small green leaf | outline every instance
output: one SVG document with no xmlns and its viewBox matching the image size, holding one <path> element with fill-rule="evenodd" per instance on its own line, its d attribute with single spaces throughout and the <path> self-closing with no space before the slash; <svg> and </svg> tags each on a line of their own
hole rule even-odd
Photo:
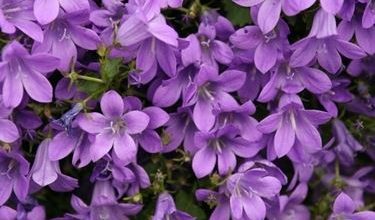
<svg viewBox="0 0 375 220">
<path fill-rule="evenodd" d="M 236 4 L 231 0 L 225 0 L 223 1 L 224 7 L 225 12 L 226 10 L 227 16 L 226 16 L 234 25 L 241 26 L 251 23 L 250 22 L 250 9 L 248 8 L 242 7 Z"/>
<path fill-rule="evenodd" d="M 122 60 L 121 58 L 109 59 L 105 58 L 101 64 L 101 68 L 100 71 L 103 79 L 105 80 L 103 81 L 109 82 L 113 80 L 120 72 L 120 68 L 122 64 Z"/>
</svg>

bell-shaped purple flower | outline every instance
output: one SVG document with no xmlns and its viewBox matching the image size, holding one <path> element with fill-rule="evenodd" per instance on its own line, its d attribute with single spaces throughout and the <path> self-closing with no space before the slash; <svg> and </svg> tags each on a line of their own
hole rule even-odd
<svg viewBox="0 0 375 220">
<path fill-rule="evenodd" d="M 53 71 L 59 63 L 59 59 L 50 55 L 43 53 L 39 53 L 30 55 L 28 51 L 17 41 L 13 41 L 4 47 L 2 53 L 2 57 L 0 79 L 4 76 L 3 86 L 2 88 L 4 105 L 8 107 L 17 107 L 21 102 L 24 95 L 24 90 L 26 90 L 27 94 L 33 99 L 39 102 L 46 103 L 51 102 L 53 93 L 51 84 L 48 80 L 42 73 L 47 73 Z"/>
<path fill-rule="evenodd" d="M 112 90 L 105 93 L 102 98 L 100 104 L 103 114 L 97 113 L 89 113 L 85 116 L 80 118 L 79 125 L 84 131 L 95 135 L 95 140 L 91 147 L 91 156 L 93 161 L 97 161 L 109 152 L 113 146 L 114 154 L 118 159 L 126 164 L 131 162 L 135 159 L 137 152 L 137 146 L 131 135 L 138 134 L 146 129 L 150 121 L 150 117 L 145 113 L 137 110 L 133 111 L 125 112 L 124 107 L 124 103 L 120 95 Z"/>
<path fill-rule="evenodd" d="M 196 133 L 194 144 L 200 148 L 194 155 L 192 165 L 195 175 L 199 178 L 209 175 L 213 170 L 217 162 L 218 165 L 218 171 L 220 175 L 226 175 L 236 168 L 237 161 L 236 156 L 247 158 L 255 156 L 261 148 L 258 143 L 252 143 L 244 139 L 239 136 L 240 132 L 239 130 L 232 126 L 229 125 L 214 131 L 208 133 L 200 132 Z"/>
<path fill-rule="evenodd" d="M 322 141 L 319 133 L 316 127 L 327 122 L 331 117 L 328 113 L 316 110 L 305 110 L 299 97 L 294 95 L 283 95 L 280 101 L 279 110 L 277 113 L 272 114 L 261 121 L 257 127 L 263 133 L 267 134 L 275 132 L 274 141 L 273 139 L 275 153 L 279 158 L 287 154 L 297 142 L 299 143 L 310 152 L 315 152 L 320 150 L 322 146 Z"/>
<path fill-rule="evenodd" d="M 44 139 L 38 147 L 38 148 L 33 165 L 30 172 L 30 175 L 32 179 L 38 186 L 43 187 L 49 185 L 52 190 L 62 192 L 70 191 L 77 187 L 78 187 L 78 180 L 66 175 L 62 174 L 58 161 L 53 161 L 49 159 L 49 151 L 51 139 Z"/>
<path fill-rule="evenodd" d="M 165 192 L 164 192 L 159 195 L 154 215 L 153 214 L 152 220 L 162 220 L 166 219 L 175 220 L 193 220 L 196 219 L 188 214 L 188 213 L 178 210 L 177 209 L 175 205 L 174 201 L 172 197 L 169 193 Z"/>
<path fill-rule="evenodd" d="M 193 114 L 193 118 L 194 122 L 199 129 L 203 131 L 209 131 L 214 125 L 216 118 L 213 112 L 214 107 L 220 105 L 220 102 L 224 104 L 228 102 L 231 103 L 236 102 L 234 98 L 228 93 L 238 90 L 243 85 L 245 78 L 245 73 L 237 70 L 229 70 L 225 71 L 219 75 L 217 70 L 211 66 L 203 65 L 194 80 L 194 83 L 190 85 L 183 97 L 184 105 L 187 106 L 194 105 Z"/>
</svg>

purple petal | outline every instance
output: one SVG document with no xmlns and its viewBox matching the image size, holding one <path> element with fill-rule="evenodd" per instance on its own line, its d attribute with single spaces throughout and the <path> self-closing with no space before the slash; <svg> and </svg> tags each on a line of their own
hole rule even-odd
<svg viewBox="0 0 375 220">
<path fill-rule="evenodd" d="M 256 5 L 264 1 L 265 0 L 233 0 L 234 3 L 235 1 L 235 3 L 244 7 L 251 7 Z"/>
<path fill-rule="evenodd" d="M 344 0 L 320 0 L 321 7 L 326 11 L 332 14 L 334 14 L 338 13 L 342 6 L 344 2 Z"/>
<path fill-rule="evenodd" d="M 333 207 L 334 214 L 335 213 L 339 214 L 341 213 L 346 214 L 350 214 L 354 212 L 356 208 L 355 205 L 354 201 L 346 194 L 343 192 L 338 195 L 338 196 L 335 200 Z"/>
<path fill-rule="evenodd" d="M 240 29 L 230 36 L 230 42 L 236 47 L 242 49 L 247 49 L 254 48 L 257 46 L 263 41 L 264 37 L 259 27 L 255 26 L 247 26 L 245 27 Z"/>
<path fill-rule="evenodd" d="M 270 133 L 271 133 L 277 130 L 282 120 L 282 113 L 275 113 L 277 114 L 272 114 L 267 117 L 258 123 L 260 124 L 257 125 L 257 129 L 263 133 L 267 134 Z"/>
<path fill-rule="evenodd" d="M 281 1 L 277 0 L 265 0 L 261 6 L 260 7 L 258 14 L 258 24 L 263 33 L 267 33 L 274 29 L 279 20 L 281 11 Z"/>
<path fill-rule="evenodd" d="M 56 69 L 57 66 L 59 66 L 60 62 L 59 58 L 52 56 L 48 54 L 44 54 L 40 53 L 41 54 L 34 54 L 30 56 L 25 57 L 24 59 L 25 63 L 29 66 L 34 70 L 38 72 L 45 73 L 51 72 Z"/>
<path fill-rule="evenodd" d="M 362 58 L 366 56 L 366 53 L 358 46 L 352 43 L 342 40 L 338 40 L 337 48 L 340 53 L 346 57 L 352 59 L 358 59 Z"/>
<path fill-rule="evenodd" d="M 110 90 L 103 95 L 100 102 L 101 109 L 105 117 L 106 116 L 108 118 L 114 118 L 119 117 L 123 114 L 124 110 L 124 103 L 122 98 L 116 91 L 112 90 Z"/>
<path fill-rule="evenodd" d="M 71 37 L 75 44 L 85 49 L 92 50 L 98 49 L 97 48 L 100 42 L 100 38 L 99 37 L 93 30 L 79 26 L 71 26 L 70 31 Z"/>
<path fill-rule="evenodd" d="M 373 0 L 368 0 L 367 3 L 362 19 L 362 24 L 363 28 L 370 28 L 375 24 L 375 20 L 374 3 L 371 1 Z"/>
<path fill-rule="evenodd" d="M 237 163 L 236 158 L 233 152 L 227 148 L 222 149 L 222 152 L 217 155 L 218 163 L 218 168 L 219 174 L 223 176 L 227 174 L 235 169 Z"/>
<path fill-rule="evenodd" d="M 52 54 L 57 57 L 60 58 L 60 64 L 58 68 L 60 70 L 68 72 L 70 71 L 72 62 L 75 63 L 77 58 L 77 49 L 75 45 L 71 39 L 65 39 L 60 41 L 53 44 L 52 45 Z"/>
<path fill-rule="evenodd" d="M 212 111 L 213 109 L 211 104 L 209 101 L 205 100 L 198 99 L 198 100 L 194 107 L 193 112 L 193 118 L 194 122 L 198 128 L 200 130 L 205 131 L 209 131 L 213 126 L 215 122 L 215 116 Z"/>
<path fill-rule="evenodd" d="M 58 0 L 35 0 L 34 5 L 34 14 L 38 22 L 43 25 L 47 24 L 51 22 L 55 19 L 57 18 L 59 10 L 59 4 Z"/>
<path fill-rule="evenodd" d="M 34 182 L 43 187 L 52 183 L 57 180 L 58 176 L 54 166 L 53 163 L 57 163 L 49 160 L 48 155 L 48 150 L 50 142 L 50 140 L 46 138 L 39 146 L 36 155 L 32 170 L 32 178 Z"/>
<path fill-rule="evenodd" d="M 174 104 L 179 98 L 181 94 L 182 89 L 177 77 L 162 82 L 162 83 L 156 90 L 153 97 L 153 103 L 157 106 L 164 107 L 168 107 Z M 169 92 L 172 91 L 174 92 Z"/>
<path fill-rule="evenodd" d="M 80 116 L 78 119 L 78 123 L 81 128 L 85 131 L 92 134 L 96 134 L 102 132 L 105 128 L 109 127 L 109 124 L 107 119 L 103 115 L 99 113 L 93 112 L 94 113 L 90 113 L 81 115 Z"/>
<path fill-rule="evenodd" d="M 362 28 L 357 28 L 356 31 L 356 39 L 359 46 L 368 53 L 370 54 L 374 54 L 375 52 L 375 45 L 372 41 L 372 39 L 375 39 L 375 28 L 364 29 Z"/>
<path fill-rule="evenodd" d="M 1 187 L 0 188 L 0 205 L 2 206 L 8 200 L 11 195 L 12 191 L 12 181 L 9 177 L 5 175 L 1 175 L 0 177 L 0 181 L 3 186 Z M 2 214 L 1 211 L 0 214 Z"/>
<path fill-rule="evenodd" d="M 130 46 L 140 42 L 151 36 L 147 30 L 146 24 L 137 15 L 139 14 L 135 14 L 131 16 L 120 26 L 118 33 L 118 39 L 122 46 Z"/>
<path fill-rule="evenodd" d="M 259 196 L 255 195 L 253 196 L 248 198 L 243 202 L 245 211 L 247 216 L 251 219 L 265 219 L 266 211 L 266 207 L 263 201 Z"/>
<path fill-rule="evenodd" d="M 320 51 L 318 51 L 317 56 L 319 64 L 326 70 L 331 73 L 335 73 L 340 69 L 342 62 L 341 58 L 338 52 L 334 46 L 335 45 L 333 45 L 329 43 L 323 43 L 319 46 L 321 47 Z"/>
<path fill-rule="evenodd" d="M 318 69 L 307 67 L 302 67 L 298 69 L 295 70 L 297 71 L 300 76 L 300 80 L 305 88 L 311 92 L 316 94 L 320 94 L 328 91 L 331 89 L 332 85 L 330 78 L 323 72 Z"/>
<path fill-rule="evenodd" d="M 148 126 L 148 128 L 153 129 L 155 129 L 162 126 L 163 125 L 169 120 L 169 115 L 163 110 L 161 108 L 155 107 L 151 106 L 153 107 L 148 107 L 142 110 L 145 113 L 149 116 L 150 120 Z"/>
<path fill-rule="evenodd" d="M 237 90 L 241 88 L 244 83 L 246 79 L 246 73 L 241 71 L 235 70 L 227 70 L 220 74 L 217 81 L 216 82 L 220 84 L 222 90 L 226 92 L 232 92 Z"/>
<path fill-rule="evenodd" d="M 255 66 L 263 73 L 265 73 L 271 69 L 276 63 L 277 59 L 277 55 L 278 53 L 276 49 L 273 44 L 265 43 L 261 43 L 256 49 L 254 58 Z"/>
<path fill-rule="evenodd" d="M 113 137 L 112 133 L 101 133 L 97 135 L 96 134 L 94 143 L 91 146 L 90 151 L 91 157 L 94 162 L 97 161 L 106 155 L 111 149 L 113 145 L 114 141 L 114 137 Z"/>
<path fill-rule="evenodd" d="M 9 73 L 7 77 L 5 78 L 2 90 L 3 94 L 2 93 L 3 102 L 6 107 L 10 107 L 12 108 L 16 107 L 20 104 L 23 97 L 23 88 L 21 80 L 17 77 L 16 73 Z"/>
<path fill-rule="evenodd" d="M 53 89 L 50 83 L 46 77 L 40 73 L 32 70 L 30 70 L 27 74 L 27 78 L 22 78 L 22 82 L 26 91 L 32 99 L 33 99 L 39 102 L 46 103 L 51 102 L 52 100 L 53 93 Z"/>
<path fill-rule="evenodd" d="M 136 145 L 132 137 L 126 133 L 123 134 L 119 136 L 114 139 L 114 151 L 118 158 L 123 162 L 125 162 L 125 164 L 127 164 L 136 159 L 137 149 Z"/>
<path fill-rule="evenodd" d="M 127 128 L 126 132 L 130 134 L 135 134 L 139 133 L 143 131 L 147 128 L 148 125 L 150 120 L 149 116 L 145 113 L 140 111 L 130 111 L 123 116 L 124 122 L 125 120 L 126 128 Z"/>
<path fill-rule="evenodd" d="M 168 76 L 172 76 L 176 75 L 176 69 L 177 63 L 173 48 L 169 45 L 163 42 L 157 41 L 156 44 L 156 57 L 160 66 Z"/>
<path fill-rule="evenodd" d="M 297 121 L 297 126 L 295 131 L 296 135 L 297 138 L 302 145 L 303 146 L 312 152 L 319 150 L 322 146 L 322 141 L 320 135 L 318 131 L 312 124 L 299 114 L 298 114 L 296 119 Z"/>
<path fill-rule="evenodd" d="M 193 170 L 197 178 L 201 178 L 205 176 L 206 176 L 212 172 L 215 166 L 216 160 L 216 156 L 214 151 L 209 147 L 205 147 L 196 152 L 196 153 L 193 158 L 192 164 Z"/>
<path fill-rule="evenodd" d="M 215 59 L 216 60 L 220 63 L 225 64 L 229 64 L 232 60 L 234 56 L 232 49 L 226 44 L 224 42 L 216 40 L 214 40 L 211 44 L 212 54 Z"/>
<path fill-rule="evenodd" d="M 149 22 L 149 24 L 148 29 L 153 36 L 167 44 L 176 47 L 178 46 L 178 42 L 177 40 L 178 36 L 174 29 L 166 24 L 165 20 L 163 16 L 159 15 Z"/>
<path fill-rule="evenodd" d="M 284 115 L 283 119 L 280 126 L 277 130 L 275 135 L 274 142 L 275 150 L 278 157 L 281 157 L 285 155 L 290 151 L 293 146 L 295 142 L 295 138 L 296 132 L 293 127 L 293 123 L 292 120 L 295 120 L 293 115 Z"/>
<path fill-rule="evenodd" d="M 28 20 L 13 20 L 13 24 L 24 33 L 30 37 L 31 38 L 38 42 L 43 42 L 43 32 L 39 25 L 38 25 L 35 23 Z"/>
<path fill-rule="evenodd" d="M 19 137 L 20 136 L 18 130 L 16 126 L 12 121 L 5 119 L 0 119 L 0 139 L 2 142 L 11 143 L 17 140 Z"/>
<path fill-rule="evenodd" d="M 68 155 L 72 152 L 78 141 L 78 139 L 77 138 L 73 136 L 73 137 L 66 132 L 60 132 L 51 140 L 49 150 L 49 159 L 53 161 L 56 161 L 66 157 Z"/>
</svg>

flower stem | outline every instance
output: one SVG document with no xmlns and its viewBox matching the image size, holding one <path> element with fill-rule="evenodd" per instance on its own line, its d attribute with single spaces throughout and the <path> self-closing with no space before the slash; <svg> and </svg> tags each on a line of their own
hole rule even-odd
<svg viewBox="0 0 375 220">
<path fill-rule="evenodd" d="M 77 78 L 80 79 L 88 81 L 90 81 L 104 84 L 105 82 L 101 79 L 87 76 L 79 75 L 77 75 Z"/>
</svg>

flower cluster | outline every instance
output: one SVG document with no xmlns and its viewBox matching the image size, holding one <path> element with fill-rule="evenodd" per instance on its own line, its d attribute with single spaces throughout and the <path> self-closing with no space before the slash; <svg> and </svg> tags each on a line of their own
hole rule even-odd
<svg viewBox="0 0 375 220">
<path fill-rule="evenodd" d="M 192 0 L 0 0 L 0 215 L 0 219 L 107 219 L 199 220 L 326 219 L 375 219 L 375 148 L 375 0 L 230 0 L 216 1 Z"/>
</svg>

